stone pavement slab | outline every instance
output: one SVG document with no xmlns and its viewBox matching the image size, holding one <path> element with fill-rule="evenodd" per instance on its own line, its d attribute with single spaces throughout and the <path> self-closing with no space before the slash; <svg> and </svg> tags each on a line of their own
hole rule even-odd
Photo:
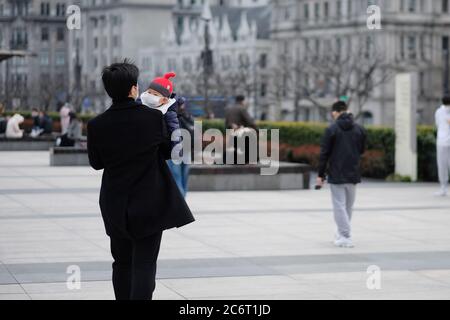
<svg viewBox="0 0 450 320">
<path fill-rule="evenodd" d="M 435 184 L 422 183 L 412 184 L 367 181 L 358 187 L 353 232 L 356 247 L 352 249 L 339 249 L 332 245 L 334 230 L 329 189 L 313 191 L 190 192 L 187 201 L 198 221 L 188 227 L 164 232 L 159 265 L 156 299 L 420 299 L 450 299 L 450 198 L 434 198 Z M 87 167 L 49 167 L 47 152 L 0 152 L 0 299 L 113 299 L 109 245 L 98 208 L 98 196 L 101 174 Z M 70 264 L 80 266 L 82 282 L 80 290 L 68 290 L 67 285 L 67 268 Z M 381 290 L 367 289 L 367 267 L 377 265 L 381 270 Z"/>
</svg>

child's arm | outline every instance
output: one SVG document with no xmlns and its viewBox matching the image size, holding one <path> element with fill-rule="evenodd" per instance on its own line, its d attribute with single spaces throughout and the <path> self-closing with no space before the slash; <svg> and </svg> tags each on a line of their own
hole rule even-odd
<svg viewBox="0 0 450 320">
<path fill-rule="evenodd" d="M 164 116 L 168 131 L 170 137 L 172 137 L 173 132 L 180 128 L 177 112 L 171 106 Z M 175 141 L 171 141 L 171 146 L 172 148 L 176 145 L 181 142 L 181 137 L 180 137 Z"/>
</svg>

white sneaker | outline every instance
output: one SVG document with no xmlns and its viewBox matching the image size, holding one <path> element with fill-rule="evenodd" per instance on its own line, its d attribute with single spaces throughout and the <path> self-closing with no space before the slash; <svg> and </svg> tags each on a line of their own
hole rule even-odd
<svg viewBox="0 0 450 320">
<path fill-rule="evenodd" d="M 334 241 L 334 245 L 337 247 L 346 248 L 353 248 L 354 246 L 352 241 L 351 238 L 340 237 Z"/>
<path fill-rule="evenodd" d="M 448 195 L 448 191 L 445 189 L 440 189 L 439 191 L 435 193 L 435 196 L 444 197 L 446 197 Z"/>
</svg>

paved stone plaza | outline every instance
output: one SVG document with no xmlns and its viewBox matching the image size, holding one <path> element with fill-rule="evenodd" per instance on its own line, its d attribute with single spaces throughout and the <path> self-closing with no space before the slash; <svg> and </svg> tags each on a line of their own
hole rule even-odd
<svg viewBox="0 0 450 320">
<path fill-rule="evenodd" d="M 164 232 L 155 299 L 450 299 L 450 197 L 438 198 L 433 195 L 437 185 L 429 184 L 392 184 L 377 182 L 365 182 L 358 191 L 353 234 L 356 247 L 352 249 L 334 248 L 332 242 L 334 233 L 329 190 L 315 191 L 191 192 L 187 200 L 198 221 L 182 229 Z M 0 152 L 0 299 L 113 299 L 109 242 L 105 234 L 97 202 L 101 173 L 86 167 L 48 167 L 49 157 L 48 152 Z M 71 264 L 81 267 L 81 290 L 68 290 L 66 282 L 68 275 L 66 271 Z M 381 290 L 368 290 L 367 285 L 367 267 L 375 265 L 381 269 Z"/>
</svg>

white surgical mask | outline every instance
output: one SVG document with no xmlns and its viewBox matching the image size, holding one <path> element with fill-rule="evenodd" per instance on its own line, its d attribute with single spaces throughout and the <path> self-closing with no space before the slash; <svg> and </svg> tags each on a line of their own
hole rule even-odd
<svg viewBox="0 0 450 320">
<path fill-rule="evenodd" d="M 161 97 L 154 95 L 151 94 L 147 92 L 143 92 L 140 97 L 143 104 L 149 107 L 156 107 L 161 106 L 161 101 L 160 103 Z"/>
</svg>

